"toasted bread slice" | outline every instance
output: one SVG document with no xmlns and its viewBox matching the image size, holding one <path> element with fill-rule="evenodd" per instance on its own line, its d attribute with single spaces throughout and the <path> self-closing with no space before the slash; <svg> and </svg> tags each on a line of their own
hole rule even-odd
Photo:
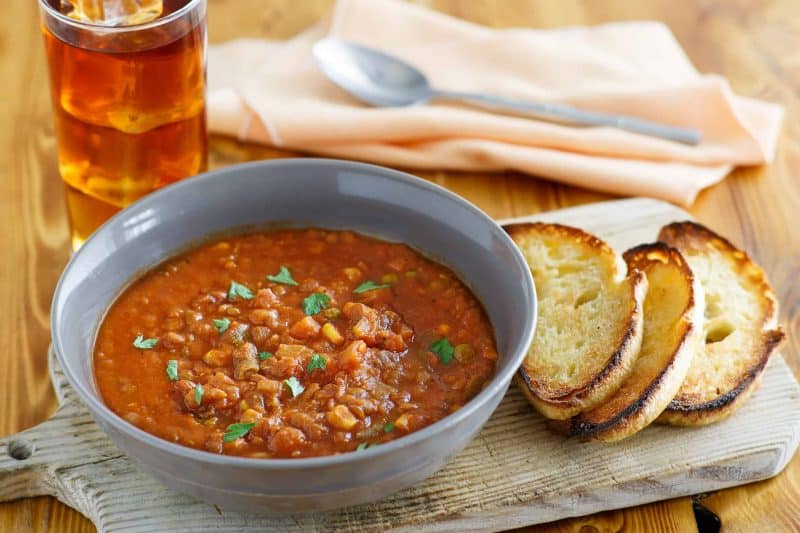
<svg viewBox="0 0 800 533">
<path fill-rule="evenodd" d="M 694 357 L 685 380 L 675 397 L 661 416 L 659 422 L 688 426 L 703 425 L 723 419 L 740 407 L 757 386 L 769 357 L 785 336 L 777 324 L 778 307 L 776 297 L 762 269 L 750 260 L 747 254 L 707 228 L 692 222 L 678 222 L 666 226 L 660 230 L 659 240 L 679 249 L 702 284 L 705 293 L 704 346 Z"/>
<path fill-rule="evenodd" d="M 649 286 L 644 305 L 644 321 L 642 347 L 631 372 L 616 392 L 600 405 L 567 421 L 559 422 L 555 429 L 579 437 L 610 442 L 621 440 L 636 433 L 654 421 L 665 409 L 678 391 L 686 376 L 693 356 L 702 346 L 704 300 L 701 286 L 679 251 L 662 243 L 639 245 L 623 254 L 629 269 L 645 272 Z"/>
<path fill-rule="evenodd" d="M 624 262 L 605 242 L 579 229 L 555 224 L 527 223 L 507 226 L 507 231 L 520 248 L 530 266 L 536 284 L 539 311 L 535 337 L 531 348 L 517 374 L 516 381 L 536 409 L 547 417 L 564 420 L 595 407 L 616 391 L 627 376 L 639 352 L 642 338 L 643 303 L 647 289 L 647 281 L 643 272 L 633 271 L 627 276 Z"/>
</svg>

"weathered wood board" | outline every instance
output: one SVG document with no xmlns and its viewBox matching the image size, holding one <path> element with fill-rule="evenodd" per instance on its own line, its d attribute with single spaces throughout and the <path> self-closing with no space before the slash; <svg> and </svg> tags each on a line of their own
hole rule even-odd
<svg viewBox="0 0 800 533">
<path fill-rule="evenodd" d="M 766 370 L 761 387 L 741 410 L 720 424 L 694 429 L 653 426 L 618 444 L 582 443 L 551 434 L 514 386 L 476 439 L 441 471 L 419 485 L 380 502 L 324 514 L 271 517 L 262 515 L 229 513 L 165 488 L 140 470 L 112 444 L 93 421 L 66 382 L 50 354 L 51 375 L 61 406 L 50 420 L 17 435 L 0 440 L 0 501 L 45 494 L 52 495 L 91 518 L 101 532 L 138 531 L 290 531 L 313 530 L 350 531 L 397 529 L 401 531 L 469 531 L 505 529 L 738 485 L 774 476 L 787 464 L 800 442 L 800 388 L 780 355 L 774 356 Z M 528 219 L 555 221 L 581 226 L 602 236 L 619 250 L 654 239 L 661 224 L 689 217 L 676 207 L 652 200 L 636 199 L 590 205 L 535 215 Z"/>
</svg>

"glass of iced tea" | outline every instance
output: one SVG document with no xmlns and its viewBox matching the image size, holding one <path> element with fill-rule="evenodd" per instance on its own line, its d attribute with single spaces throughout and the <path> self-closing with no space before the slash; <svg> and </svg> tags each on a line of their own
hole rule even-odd
<svg viewBox="0 0 800 533">
<path fill-rule="evenodd" d="M 207 146 L 205 108 L 206 0 L 39 0 L 49 68 L 59 155 L 59 170 L 65 186 L 71 226 L 73 248 L 77 248 L 100 224 L 123 207 L 157 188 L 204 171 L 207 165 Z"/>
</svg>

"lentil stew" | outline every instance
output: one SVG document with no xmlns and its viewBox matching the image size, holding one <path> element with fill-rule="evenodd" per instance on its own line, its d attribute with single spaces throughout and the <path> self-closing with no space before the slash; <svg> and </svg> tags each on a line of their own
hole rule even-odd
<svg viewBox="0 0 800 533">
<path fill-rule="evenodd" d="M 498 358 L 491 326 L 479 302 L 454 273 L 403 244 L 391 243 L 345 231 L 305 229 L 252 233 L 211 242 L 168 260 L 133 283 L 111 306 L 98 331 L 94 352 L 95 377 L 103 400 L 115 413 L 147 432 L 176 443 L 216 453 L 262 458 L 312 457 L 355 451 L 396 439 L 440 420 L 475 396 L 491 379 Z"/>
</svg>

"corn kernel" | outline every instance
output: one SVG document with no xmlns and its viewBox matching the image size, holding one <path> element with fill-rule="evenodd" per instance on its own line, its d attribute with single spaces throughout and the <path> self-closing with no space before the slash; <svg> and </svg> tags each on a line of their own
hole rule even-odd
<svg viewBox="0 0 800 533">
<path fill-rule="evenodd" d="M 334 325 L 330 323 L 325 323 L 322 327 L 321 331 L 324 337 L 328 340 L 335 345 L 339 345 L 345 340 L 338 330 Z"/>
<path fill-rule="evenodd" d="M 410 420 L 408 414 L 403 414 L 394 421 L 394 426 L 404 431 L 409 431 L 409 426 Z"/>
<path fill-rule="evenodd" d="M 382 284 L 392 284 L 397 283 L 399 279 L 396 273 L 389 273 L 384 275 L 383 275 L 380 280 Z"/>
<path fill-rule="evenodd" d="M 451 327 L 447 324 L 443 323 L 437 326 L 436 330 L 439 335 L 446 335 L 451 332 Z"/>
<path fill-rule="evenodd" d="M 345 274 L 350 281 L 355 281 L 361 278 L 362 274 L 358 268 L 352 267 L 348 267 L 343 269 Z"/>
</svg>

